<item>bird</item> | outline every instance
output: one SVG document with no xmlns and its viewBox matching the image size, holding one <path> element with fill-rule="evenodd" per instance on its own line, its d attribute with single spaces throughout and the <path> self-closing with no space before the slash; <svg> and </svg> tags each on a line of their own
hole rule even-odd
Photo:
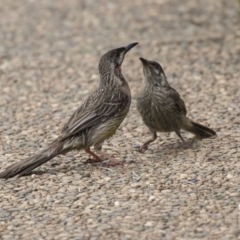
<svg viewBox="0 0 240 240">
<path fill-rule="evenodd" d="M 73 114 L 64 126 L 60 135 L 43 150 L 38 153 L 12 165 L 6 168 L 6 170 L 0 173 L 0 178 L 10 178 L 16 176 L 16 175 L 20 177 L 29 173 L 34 169 L 50 160 L 56 156 L 61 154 L 65 154 L 72 150 L 86 150 L 84 151 L 93 157 L 87 160 L 87 162 L 92 163 L 97 162 L 101 162 L 108 158 L 108 166 L 124 164 L 123 162 L 116 159 L 101 150 L 104 141 L 114 135 L 117 129 L 126 116 L 129 110 L 131 102 L 131 94 L 129 86 L 122 73 L 121 66 L 126 53 L 139 43 L 135 42 L 126 46 L 110 50 L 101 57 L 98 68 L 100 77 L 100 82 L 97 90 L 85 100 L 85 101 Z M 89 150 L 92 145 L 95 151 Z"/>
<path fill-rule="evenodd" d="M 195 135 L 199 139 L 207 138 L 212 137 L 216 135 L 215 131 L 207 127 L 195 122 L 191 120 L 187 117 L 187 110 L 185 104 L 183 100 L 179 94 L 175 89 L 171 87 L 167 80 L 166 76 L 161 66 L 158 62 L 140 58 L 143 66 L 143 71 L 144 77 L 143 86 L 137 98 L 137 109 L 141 116 L 143 121 L 150 131 L 152 135 L 152 138 L 144 143 L 139 149 L 139 152 L 143 153 L 147 150 L 150 143 L 154 142 L 157 138 L 157 132 L 175 132 L 180 139 L 182 140 L 184 149 L 188 147 L 188 145 L 183 138 L 180 132 L 181 128 L 182 129 L 191 133 Z"/>
</svg>

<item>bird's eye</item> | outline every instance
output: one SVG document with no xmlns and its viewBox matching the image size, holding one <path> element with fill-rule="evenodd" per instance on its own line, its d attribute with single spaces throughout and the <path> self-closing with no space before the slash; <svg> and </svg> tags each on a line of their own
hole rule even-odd
<svg viewBox="0 0 240 240">
<path fill-rule="evenodd" d="M 153 68 L 156 74 L 158 75 L 160 71 L 158 67 L 157 66 L 153 66 Z"/>
</svg>

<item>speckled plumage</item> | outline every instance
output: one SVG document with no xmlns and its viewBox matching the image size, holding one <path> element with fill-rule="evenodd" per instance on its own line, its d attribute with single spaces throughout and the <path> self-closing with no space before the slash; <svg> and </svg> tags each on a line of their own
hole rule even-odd
<svg viewBox="0 0 240 240">
<path fill-rule="evenodd" d="M 127 114 L 128 113 L 131 101 L 131 95 L 129 87 L 121 72 L 121 65 L 124 59 L 125 54 L 133 47 L 138 44 L 136 42 L 125 47 L 114 49 L 103 55 L 100 61 L 99 66 L 100 82 L 99 87 L 74 113 L 63 128 L 59 137 L 55 140 L 45 149 L 39 153 L 13 165 L 7 168 L 4 172 L 0 173 L 0 178 L 8 178 L 17 175 L 21 176 L 28 173 L 37 167 L 48 161 L 57 155 L 62 154 L 75 149 L 79 150 L 83 149 L 95 158 L 91 161 L 100 161 L 107 156 L 112 164 L 113 165 L 121 163 L 101 151 L 102 144 L 105 140 L 113 135 Z M 92 145 L 100 156 L 94 153 L 89 149 Z"/>
<path fill-rule="evenodd" d="M 156 140 L 157 136 L 157 132 L 175 132 L 182 140 L 186 146 L 185 142 L 180 133 L 180 130 L 183 129 L 196 135 L 199 139 L 206 138 L 216 135 L 216 133 L 211 129 L 199 124 L 194 122 L 186 117 L 187 113 L 186 107 L 184 102 L 181 98 L 177 91 L 170 86 L 168 82 L 164 72 L 160 64 L 156 62 L 140 58 L 142 62 L 143 66 L 144 78 L 144 82 L 143 87 L 138 97 L 137 102 L 137 108 L 142 117 L 143 121 L 148 127 L 152 134 L 152 138 L 141 146 L 140 152 L 144 152 L 148 147 L 150 143 Z"/>
</svg>

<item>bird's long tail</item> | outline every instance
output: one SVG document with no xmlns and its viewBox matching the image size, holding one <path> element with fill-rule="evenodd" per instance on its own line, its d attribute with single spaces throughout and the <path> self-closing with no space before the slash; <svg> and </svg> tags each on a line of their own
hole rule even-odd
<svg viewBox="0 0 240 240">
<path fill-rule="evenodd" d="M 22 161 L 16 163 L 11 166 L 10 166 L 4 171 L 0 173 L 0 178 L 9 178 L 13 177 L 17 175 L 21 176 L 27 174 L 34 169 L 50 160 L 59 154 L 61 154 L 63 150 L 63 144 L 62 142 L 58 142 L 54 144 L 52 144 L 47 148 L 36 154 L 27 158 Z"/>
<path fill-rule="evenodd" d="M 184 130 L 185 130 L 194 134 L 198 139 L 209 138 L 215 136 L 216 136 L 216 132 L 213 130 L 207 127 L 195 122 L 191 120 L 189 120 L 189 123 L 191 123 L 186 125 L 188 126 L 184 126 Z"/>
</svg>

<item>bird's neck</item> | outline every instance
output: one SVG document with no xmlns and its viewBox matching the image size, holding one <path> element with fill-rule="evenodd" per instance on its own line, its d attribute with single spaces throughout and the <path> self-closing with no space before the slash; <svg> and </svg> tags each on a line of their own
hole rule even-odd
<svg viewBox="0 0 240 240">
<path fill-rule="evenodd" d="M 157 87 L 162 88 L 166 88 L 166 89 L 170 88 L 170 86 L 166 78 L 162 78 L 160 81 L 155 79 L 154 77 L 150 76 L 144 76 L 143 83 L 144 88 L 149 88 L 149 89 Z"/>
<path fill-rule="evenodd" d="M 114 71 L 108 72 L 104 74 L 100 74 L 100 86 L 111 87 L 109 86 L 116 87 L 120 87 L 126 85 L 127 83 L 124 77 L 121 72 L 117 70 L 118 71 Z"/>
<path fill-rule="evenodd" d="M 155 82 L 155 81 L 152 80 L 154 79 L 144 79 L 143 82 L 141 92 L 143 94 L 149 95 L 149 97 L 152 97 L 152 93 L 153 94 L 157 92 L 169 90 L 170 86 L 167 81 L 164 84 Z"/>
</svg>

